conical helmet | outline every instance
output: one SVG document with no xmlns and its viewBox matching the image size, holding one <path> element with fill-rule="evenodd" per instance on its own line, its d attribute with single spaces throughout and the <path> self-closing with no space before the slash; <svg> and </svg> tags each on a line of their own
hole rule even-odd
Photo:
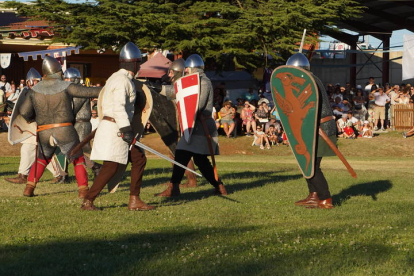
<svg viewBox="0 0 414 276">
<path fill-rule="evenodd" d="M 169 66 L 169 71 L 172 70 L 174 75 L 172 78 L 172 80 L 177 80 L 184 75 L 185 64 L 185 60 L 181 58 L 178 59 L 171 63 L 170 68 Z"/>
<path fill-rule="evenodd" d="M 131 42 L 126 43 L 121 50 L 119 58 L 120 63 L 121 62 L 140 62 L 142 58 L 141 52 L 137 46 L 133 43 Z"/>
<path fill-rule="evenodd" d="M 30 68 L 26 76 L 26 81 L 31 81 L 36 80 L 40 81 L 42 78 L 42 77 L 39 72 L 35 69 L 34 68 Z"/>
<path fill-rule="evenodd" d="M 45 56 L 45 57 L 42 64 L 42 69 L 43 75 L 51 75 L 56 73 L 60 71 L 62 71 L 62 67 L 59 61 L 58 61 L 54 58 L 49 56 Z"/>
<path fill-rule="evenodd" d="M 302 68 L 309 71 L 310 69 L 310 65 L 309 61 L 305 55 L 301 53 L 296 53 L 293 55 L 287 60 L 286 65 L 288 65 Z"/>
<path fill-rule="evenodd" d="M 185 63 L 185 67 L 188 68 L 195 68 L 204 69 L 204 62 L 202 58 L 197 54 L 192 54 L 186 59 Z"/>
<path fill-rule="evenodd" d="M 74 83 L 79 83 L 81 78 L 81 75 L 78 69 L 71 67 L 69 69 L 68 67 L 64 74 L 64 78 L 69 80 Z"/>
</svg>

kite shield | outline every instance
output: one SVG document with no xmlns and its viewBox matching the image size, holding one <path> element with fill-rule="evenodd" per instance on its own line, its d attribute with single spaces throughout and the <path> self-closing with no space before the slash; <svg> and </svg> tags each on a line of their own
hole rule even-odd
<svg viewBox="0 0 414 276">
<path fill-rule="evenodd" d="M 36 135 L 37 123 L 33 122 L 29 124 L 20 114 L 19 110 L 24 101 L 25 101 L 28 90 L 26 87 L 21 93 L 13 109 L 10 121 L 8 133 L 8 140 L 11 145 L 14 145 Z"/>
<path fill-rule="evenodd" d="M 308 179 L 313 177 L 314 173 L 314 167 L 317 150 L 316 150 L 318 127 L 319 96 L 317 86 L 314 79 L 309 72 L 297 67 L 291 66 L 280 66 L 273 71 L 271 78 L 271 86 L 273 99 L 278 112 L 285 132 L 293 152 L 303 175 Z"/>
<path fill-rule="evenodd" d="M 198 110 L 198 106 L 200 89 L 200 78 L 199 73 L 195 73 L 183 77 L 179 79 L 175 82 L 175 87 L 177 107 L 179 115 L 180 124 L 181 130 L 186 141 L 188 144 L 190 141 L 192 132 L 194 128 L 195 123 Z"/>
</svg>

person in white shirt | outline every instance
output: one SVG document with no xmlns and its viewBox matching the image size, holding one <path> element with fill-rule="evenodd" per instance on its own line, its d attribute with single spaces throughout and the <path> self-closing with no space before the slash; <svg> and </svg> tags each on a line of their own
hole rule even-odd
<svg viewBox="0 0 414 276">
<path fill-rule="evenodd" d="M 381 123 L 381 131 L 385 131 L 384 127 L 385 113 L 385 106 L 390 100 L 389 95 L 385 94 L 383 88 L 379 88 L 371 92 L 375 98 L 374 111 L 374 117 L 375 121 L 374 130 L 378 130 L 378 122 L 380 119 Z"/>
<path fill-rule="evenodd" d="M 365 87 L 364 92 L 364 96 L 367 97 L 371 92 L 377 88 L 376 84 L 375 83 L 374 77 L 369 77 L 369 82 Z"/>
</svg>

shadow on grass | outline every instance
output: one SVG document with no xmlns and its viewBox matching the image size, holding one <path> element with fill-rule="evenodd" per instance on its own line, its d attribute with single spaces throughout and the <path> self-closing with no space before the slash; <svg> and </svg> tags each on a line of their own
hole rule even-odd
<svg viewBox="0 0 414 276">
<path fill-rule="evenodd" d="M 264 234 L 263 228 L 253 227 L 236 227 L 204 228 L 180 230 L 175 229 L 146 233 L 128 234 L 111 237 L 101 233 L 105 238 L 79 237 L 65 240 L 47 241 L 36 241 L 26 240 L 17 245 L 1 245 L 0 250 L 0 275 L 7 275 L 166 275 L 316 275 L 322 272 L 326 275 L 339 271 L 344 274 L 378 269 L 378 264 L 389 260 L 390 256 L 396 253 L 397 249 L 369 238 L 363 242 L 339 247 L 336 243 L 332 244 L 324 242 L 324 246 L 314 246 L 316 242 L 326 236 L 325 229 L 314 229 L 294 230 L 278 236 L 278 241 L 269 239 L 267 244 L 259 242 L 248 233 Z M 330 229 L 334 234 L 341 233 L 342 229 Z M 302 243 L 294 243 L 299 236 Z M 241 240 L 234 237 L 241 237 Z"/>
<path fill-rule="evenodd" d="M 377 194 L 388 191 L 392 188 L 392 183 L 387 180 L 382 180 L 366 183 L 354 185 L 341 191 L 341 192 L 331 197 L 335 206 L 341 206 L 343 202 L 348 200 L 353 197 L 360 196 L 370 196 L 375 202 L 377 199 Z"/>
</svg>

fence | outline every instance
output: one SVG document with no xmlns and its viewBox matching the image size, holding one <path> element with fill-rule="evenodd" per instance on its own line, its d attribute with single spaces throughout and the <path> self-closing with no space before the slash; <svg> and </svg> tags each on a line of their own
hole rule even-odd
<svg viewBox="0 0 414 276">
<path fill-rule="evenodd" d="M 409 103 L 411 104 L 395 104 L 393 108 L 394 126 L 395 130 L 400 131 L 404 131 L 409 130 L 414 127 L 414 103 Z"/>
</svg>

